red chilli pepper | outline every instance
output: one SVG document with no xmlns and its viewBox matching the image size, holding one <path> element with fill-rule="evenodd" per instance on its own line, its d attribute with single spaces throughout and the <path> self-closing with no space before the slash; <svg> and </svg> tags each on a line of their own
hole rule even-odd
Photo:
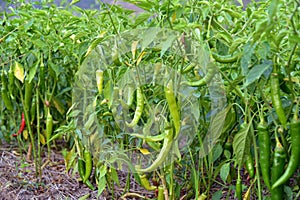
<svg viewBox="0 0 300 200">
<path fill-rule="evenodd" d="M 24 112 L 23 114 L 22 112 L 21 121 L 20 127 L 17 133 L 12 134 L 13 137 L 16 137 L 22 133 L 25 127 L 26 123 L 24 116 Z"/>
</svg>

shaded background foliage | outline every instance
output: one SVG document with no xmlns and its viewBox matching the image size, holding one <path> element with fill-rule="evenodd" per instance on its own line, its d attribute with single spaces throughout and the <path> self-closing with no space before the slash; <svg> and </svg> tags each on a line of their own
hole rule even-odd
<svg viewBox="0 0 300 200">
<path fill-rule="evenodd" d="M 82 0 L 76 4 L 78 6 L 82 8 L 98 8 L 98 4 L 99 0 Z M 141 9 L 131 4 L 125 2 L 119 1 L 115 1 L 120 4 L 127 8 L 134 9 L 140 11 Z M 5 9 L 6 5 L 6 1 L 4 0 L 0 0 L 0 3 L 1 9 Z M 114 0 L 101 0 L 102 2 L 111 4 L 112 2 L 113 4 Z M 66 2 L 65 0 L 64 1 L 58 0 L 54 0 L 54 3 L 58 5 L 62 3 L 62 2 Z M 245 6 L 252 1 L 250 0 L 243 0 L 243 2 Z M 67 2 L 71 2 L 72 1 L 67 1 Z"/>
<path fill-rule="evenodd" d="M 256 128 L 262 119 L 266 120 L 269 129 L 270 153 L 274 148 L 279 137 L 288 153 L 291 147 L 289 130 L 281 131 L 278 138 L 277 128 L 281 126 L 279 116 L 285 116 L 290 122 L 293 111 L 296 117 L 298 112 L 293 104 L 299 94 L 299 40 L 299 15 L 297 2 L 290 0 L 289 7 L 282 7 L 279 11 L 278 4 L 262 3 L 247 7 L 245 12 L 231 1 L 205 1 L 184 1 L 191 5 L 196 2 L 197 6 L 182 6 L 182 0 L 169 8 L 167 0 L 162 4 L 143 4 L 145 12 L 138 16 L 134 15 L 128 16 L 133 12 L 113 6 L 106 10 L 87 10 L 76 7 L 67 8 L 44 5 L 42 9 L 37 9 L 30 4 L 22 5 L 4 16 L 0 30 L 3 36 L 0 50 L 2 69 L 1 77 L 8 78 L 13 68 L 18 79 L 8 81 L 13 87 L 18 86 L 19 91 L 10 90 L 6 93 L 12 97 L 14 109 L 10 109 L 2 103 L 0 136 L 8 141 L 15 141 L 11 134 L 16 132 L 24 106 L 22 94 L 26 94 L 26 88 L 20 79 L 31 78 L 32 82 L 40 90 L 33 90 L 36 99 L 41 100 L 39 113 L 42 119 L 38 129 L 34 119 L 30 125 L 27 118 L 28 128 L 32 126 L 33 130 L 47 130 L 46 119 L 47 113 L 51 113 L 54 120 L 55 139 L 64 136 L 69 146 L 64 153 L 67 171 L 77 165 L 76 161 L 83 158 L 83 152 L 87 149 L 81 142 L 82 133 L 74 131 L 77 126 L 69 119 L 75 117 L 75 111 L 68 114 L 66 110 L 71 106 L 71 92 L 74 75 L 87 54 L 102 41 L 103 36 L 108 37 L 117 33 L 140 27 L 159 26 L 194 34 L 198 37 L 199 45 L 206 47 L 215 61 L 216 70 L 222 73 L 230 110 L 226 116 L 226 125 L 219 142 L 208 157 L 200 157 L 202 140 L 205 136 L 209 122 L 210 102 L 207 87 L 197 86 L 197 96 L 201 105 L 201 118 L 195 141 L 190 147 L 192 152 L 185 154 L 179 165 L 170 170 L 167 165 L 162 171 L 167 178 L 169 190 L 177 190 L 176 197 L 180 196 L 182 191 L 189 191 L 196 197 L 201 194 L 210 195 L 212 186 L 217 178 L 224 189 L 219 191 L 219 196 L 230 191 L 235 184 L 240 187 L 240 195 L 246 187 L 253 195 L 261 196 L 263 190 L 268 191 L 257 174 L 261 171 L 256 164 L 256 174 L 252 173 L 250 181 L 241 180 L 240 174 L 244 173 L 244 162 L 252 153 L 258 165 L 261 148 L 257 148 Z M 130 52 L 127 60 L 119 55 L 116 47 L 111 56 L 115 59 L 109 71 L 104 74 L 104 84 L 107 88 L 108 100 L 112 92 L 111 87 L 115 82 L 109 82 L 119 78 L 128 67 L 124 61 L 133 62 Z M 114 126 L 114 120 L 108 105 L 109 101 L 102 101 L 97 104 L 104 117 L 100 117 L 101 124 L 104 124 L 106 133 L 116 141 L 127 142 Z M 94 159 L 96 180 L 101 183 L 100 193 L 105 189 L 106 177 L 112 176 L 108 165 Z M 185 73 L 190 81 L 202 80 L 203 66 L 190 66 L 195 67 Z M 285 88 L 277 88 L 277 103 L 271 96 L 272 85 L 269 80 L 275 74 Z M 290 195 L 299 190 L 293 178 L 290 184 L 286 184 L 290 190 L 284 192 Z M 279 115 L 274 107 L 282 101 L 283 115 Z M 24 140 L 21 146 L 24 150 L 28 142 L 23 133 L 18 139 Z M 155 92 L 146 101 L 156 99 L 159 94 Z M 187 45 L 186 50 L 198 49 Z M 25 75 L 20 73 L 20 68 L 25 69 Z M 46 83 L 46 88 L 42 89 L 41 83 Z M 147 113 L 143 112 L 142 118 L 147 118 Z M 281 67 L 274 72 L 274 65 Z M 157 52 L 153 52 L 148 55 L 157 56 Z M 131 110 L 135 110 L 136 101 Z M 2 88 L 7 89 L 2 81 Z M 113 181 L 117 182 L 116 175 Z M 169 48 L 168 43 L 164 48 Z M 172 64 L 172 60 L 166 64 Z"/>
<path fill-rule="evenodd" d="M 85 9 L 94 8 L 98 9 L 99 7 L 99 2 L 107 3 L 111 4 L 115 1 L 113 0 L 82 0 L 77 3 L 76 2 L 76 6 L 80 7 Z M 131 9 L 140 10 L 142 10 L 137 7 L 131 4 L 125 2 L 117 1 L 115 2 L 119 4 L 120 4 L 125 7 Z M 69 3 L 72 1 L 60 0 L 54 0 L 53 2 L 57 5 L 64 5 L 68 2 Z M 8 2 L 4 0 L 0 0 L 0 3 L 1 9 L 5 9 L 8 3 L 5 3 Z M 11 1 L 12 4 L 14 2 L 12 1 Z M 9 3 L 10 5 L 10 1 Z"/>
</svg>

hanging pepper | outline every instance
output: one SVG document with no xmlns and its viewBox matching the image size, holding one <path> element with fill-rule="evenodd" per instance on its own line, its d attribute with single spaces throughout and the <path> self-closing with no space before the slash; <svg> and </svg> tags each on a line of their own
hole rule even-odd
<svg viewBox="0 0 300 200">
<path fill-rule="evenodd" d="M 236 183 L 236 189 L 235 187 L 236 191 L 235 189 L 236 196 L 238 200 L 242 200 L 242 181 L 240 175 L 240 171 L 238 168 L 238 177 Z"/>
<path fill-rule="evenodd" d="M 295 172 L 299 166 L 300 162 L 300 120 L 297 119 L 297 115 L 298 113 L 297 112 L 294 116 L 294 118 L 290 124 L 291 147 L 291 154 L 290 159 L 288 163 L 287 167 L 284 173 L 274 184 L 273 182 L 272 189 L 273 189 L 285 183 Z"/>
<path fill-rule="evenodd" d="M 282 125 L 286 128 L 287 120 L 282 104 L 282 103 L 280 95 L 280 88 L 279 81 L 278 77 L 277 68 L 278 67 L 274 66 L 273 73 L 272 73 L 270 78 L 271 94 L 272 103 L 274 107 L 279 120 Z"/>
<path fill-rule="evenodd" d="M 245 166 L 249 174 L 250 178 L 253 178 L 255 174 L 253 159 L 253 157 L 250 151 L 245 161 Z"/>
<path fill-rule="evenodd" d="M 25 105 L 24 105 L 26 112 L 29 112 L 30 110 L 32 98 L 33 90 L 33 81 L 29 82 L 29 81 L 26 77 L 25 82 Z"/>
<path fill-rule="evenodd" d="M 267 125 L 263 122 L 259 123 L 257 128 L 258 132 L 258 135 L 260 159 L 260 165 L 263 181 L 264 179 L 264 182 L 269 189 L 271 188 L 270 183 L 270 151 L 271 147 L 270 136 L 269 134 Z"/>
<path fill-rule="evenodd" d="M 3 69 L 1 78 L 2 82 L 1 95 L 2 101 L 3 99 L 4 104 L 9 111 L 13 111 L 14 110 L 13 105 L 10 98 L 9 94 L 7 90 L 7 82 L 4 72 L 4 71 Z"/>
<path fill-rule="evenodd" d="M 12 134 L 13 137 L 16 137 L 22 133 L 25 127 L 26 123 L 24 116 L 24 112 L 23 114 L 22 112 L 21 121 L 20 127 L 17 133 Z"/>
<path fill-rule="evenodd" d="M 275 147 L 273 163 L 271 170 L 271 182 L 274 184 L 283 173 L 284 171 L 285 162 L 286 154 L 285 156 L 285 151 L 281 143 L 280 143 L 278 138 L 276 136 L 276 147 Z M 271 200 L 280 200 L 284 199 L 284 193 L 283 186 L 279 186 L 275 188 L 272 187 L 271 192 Z"/>
</svg>

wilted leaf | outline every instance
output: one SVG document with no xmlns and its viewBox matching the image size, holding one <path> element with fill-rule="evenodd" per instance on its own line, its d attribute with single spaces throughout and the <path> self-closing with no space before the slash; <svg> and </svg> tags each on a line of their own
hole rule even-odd
<svg viewBox="0 0 300 200">
<path fill-rule="evenodd" d="M 104 97 L 107 101 L 110 108 L 111 107 L 113 102 L 113 93 L 114 95 L 112 80 L 109 80 L 105 85 L 103 93 L 104 95 Z"/>
<path fill-rule="evenodd" d="M 196 200 L 203 200 L 207 199 L 207 195 L 203 193 L 198 197 L 198 199 Z"/>
<path fill-rule="evenodd" d="M 251 186 L 250 186 L 247 191 L 244 195 L 243 200 L 250 200 L 250 196 Z"/>
<path fill-rule="evenodd" d="M 148 149 L 143 148 L 139 148 L 139 151 L 144 155 L 149 155 L 150 153 Z"/>
<path fill-rule="evenodd" d="M 57 97 L 53 96 L 51 100 L 52 102 L 52 103 L 57 110 L 61 115 L 64 115 L 65 113 L 65 108 L 63 104 Z"/>
<path fill-rule="evenodd" d="M 64 150 L 63 151 L 64 160 L 65 162 L 66 172 L 68 172 L 72 165 L 75 159 L 77 154 L 75 152 L 75 148 L 76 148 L 74 145 L 73 147 L 70 151 Z"/>
<path fill-rule="evenodd" d="M 28 130 L 26 128 L 22 133 L 25 140 L 29 139 L 28 138 Z"/>
<path fill-rule="evenodd" d="M 40 138 L 40 141 L 43 146 L 44 144 L 45 146 L 46 142 L 45 138 L 43 134 L 39 134 Z"/>
<path fill-rule="evenodd" d="M 143 57 L 147 52 L 145 52 L 143 51 L 139 56 L 137 60 L 137 63 L 136 63 L 138 66 L 141 61 Z"/>
<path fill-rule="evenodd" d="M 96 70 L 96 81 L 99 94 L 102 94 L 103 88 L 103 70 Z"/>
<path fill-rule="evenodd" d="M 15 77 L 23 83 L 24 81 L 24 69 L 22 65 L 16 61 L 15 63 L 14 72 Z"/>
<path fill-rule="evenodd" d="M 136 52 L 138 43 L 138 41 L 133 41 L 131 46 L 132 58 L 135 59 Z"/>
</svg>

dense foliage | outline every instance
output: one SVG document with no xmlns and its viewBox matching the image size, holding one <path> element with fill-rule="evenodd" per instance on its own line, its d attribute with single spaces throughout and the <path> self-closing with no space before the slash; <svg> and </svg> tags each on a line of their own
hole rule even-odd
<svg viewBox="0 0 300 200">
<path fill-rule="evenodd" d="M 97 109 L 97 119 L 101 126 L 101 133 L 119 143 L 127 151 L 138 150 L 145 155 L 153 151 L 157 153 L 151 166 L 143 169 L 129 164 L 130 173 L 134 174 L 137 182 L 147 190 L 157 190 L 157 199 L 178 199 L 184 195 L 186 199 L 218 199 L 235 195 L 238 199 L 245 198 L 298 199 L 300 194 L 299 187 L 300 123 L 299 119 L 300 69 L 300 3 L 296 0 L 271 0 L 249 4 L 245 9 L 231 1 L 169 1 L 125 0 L 142 8 L 145 12 L 138 13 L 113 5 L 102 5 L 100 10 L 82 9 L 74 5 L 58 7 L 48 2 L 36 3 L 25 3 L 21 0 L 1 13 L 0 28 L 1 93 L 0 112 L 0 137 L 2 141 L 13 142 L 19 141 L 20 149 L 27 151 L 27 145 L 32 144 L 37 176 L 41 175 L 40 151 L 43 145 L 47 145 L 50 154 L 51 144 L 58 140 L 66 140 L 64 153 L 67 171 L 73 168 L 79 172 L 82 181 L 92 189 L 97 185 L 99 195 L 106 189 L 113 194 L 114 183 L 119 183 L 117 173 L 110 160 L 102 154 L 99 141 L 103 135 L 98 134 L 94 136 L 79 130 L 76 105 L 72 105 L 72 90 L 79 85 L 80 69 L 101 44 L 111 40 L 112 36 L 140 29 L 146 29 L 152 27 L 173 30 L 181 34 L 178 47 L 168 40 L 158 48 L 146 49 L 138 48 L 137 40 L 151 44 L 151 32 L 132 39 L 132 50 L 124 53 L 113 47 L 107 53 L 110 60 L 106 71 L 92 71 L 98 78 L 98 91 L 94 102 Z M 161 105 L 165 115 L 164 132 L 148 138 L 135 134 L 125 134 L 118 125 L 118 119 L 112 104 L 113 95 L 118 93 L 115 86 L 128 69 L 138 68 L 139 63 L 151 63 L 160 66 L 158 60 L 169 66 L 187 81 L 182 82 L 176 77 L 163 86 L 152 84 L 141 86 L 127 98 L 129 116 L 134 119 L 126 125 L 131 128 L 151 121 L 151 109 L 146 106 L 150 103 Z M 168 158 L 167 153 L 178 140 L 178 134 L 183 122 L 179 115 L 184 115 L 184 106 L 178 97 L 173 96 L 177 86 L 183 83 L 190 87 L 197 98 L 197 107 L 192 107 L 199 116 L 191 145 L 182 151 L 171 156 L 179 158 L 173 163 L 164 163 Z M 212 88 L 215 83 L 221 83 L 218 88 L 226 97 L 226 101 L 218 115 L 213 115 Z M 208 131 L 213 131 L 217 136 L 212 150 L 203 155 L 203 145 Z M 196 63 L 192 57 L 200 52 L 203 59 Z M 245 168 L 249 177 L 248 181 L 241 178 Z M 222 187 L 226 194 L 221 190 L 213 192 L 212 187 Z M 178 48 L 185 57 L 180 54 L 178 59 Z M 223 126 L 214 124 L 218 120 Z M 212 123 L 217 126 L 210 129 Z M 148 146 L 141 146 L 146 142 Z"/>
</svg>

